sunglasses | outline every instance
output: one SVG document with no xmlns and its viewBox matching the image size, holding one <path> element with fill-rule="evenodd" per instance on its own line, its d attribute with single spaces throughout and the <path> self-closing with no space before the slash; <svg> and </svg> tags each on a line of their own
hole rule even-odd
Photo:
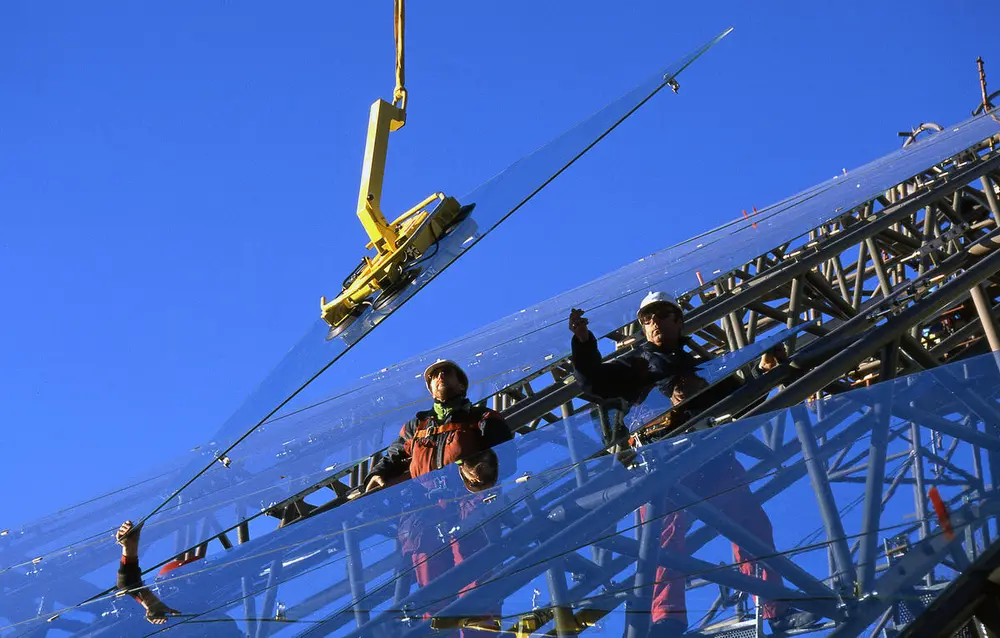
<svg viewBox="0 0 1000 638">
<path fill-rule="evenodd" d="M 679 317 L 679 313 L 671 309 L 657 309 L 646 312 L 640 314 L 639 319 L 640 324 L 644 325 L 648 325 L 654 322 L 654 320 L 663 320 L 673 316 Z"/>
</svg>

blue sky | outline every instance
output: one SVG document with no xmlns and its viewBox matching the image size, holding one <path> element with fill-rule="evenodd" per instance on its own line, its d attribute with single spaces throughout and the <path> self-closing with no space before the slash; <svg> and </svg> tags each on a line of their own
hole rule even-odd
<svg viewBox="0 0 1000 638">
<path fill-rule="evenodd" d="M 0 528 L 10 527 L 118 484 L 144 464 L 174 456 L 209 436 L 317 317 L 319 295 L 331 295 L 359 258 L 366 238 L 354 214 L 368 106 L 393 90 L 391 2 L 198 2 L 168 3 L 4 2 L 0 13 L 0 273 L 4 274 L 0 318 L 0 400 L 5 408 L 5 462 L 0 465 Z M 979 100 L 975 56 L 984 56 L 994 89 L 1000 88 L 1000 44 L 977 33 L 1000 16 L 990 3 L 746 3 L 462 2 L 441 0 L 407 7 L 409 124 L 392 138 L 383 205 L 391 216 L 439 189 L 459 196 L 731 24 L 737 30 L 681 76 L 681 94 L 659 96 L 339 363 L 323 381 L 332 387 L 419 352 L 690 236 L 888 152 L 901 143 L 895 134 L 927 120 L 947 124 L 964 119 Z"/>
</svg>

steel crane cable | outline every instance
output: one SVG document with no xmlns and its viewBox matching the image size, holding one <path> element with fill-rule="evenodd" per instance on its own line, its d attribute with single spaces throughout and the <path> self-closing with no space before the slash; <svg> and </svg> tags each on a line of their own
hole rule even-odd
<svg viewBox="0 0 1000 638">
<path fill-rule="evenodd" d="M 404 49 L 404 37 L 405 13 L 404 0 L 394 0 L 394 37 L 396 54 L 395 67 L 396 84 L 393 94 L 393 106 L 396 106 L 405 113 L 407 101 L 407 92 L 405 88 Z"/>
</svg>

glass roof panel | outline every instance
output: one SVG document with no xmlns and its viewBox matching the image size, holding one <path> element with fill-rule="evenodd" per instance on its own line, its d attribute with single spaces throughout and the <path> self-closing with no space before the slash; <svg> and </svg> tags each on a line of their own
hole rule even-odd
<svg viewBox="0 0 1000 638">
<path fill-rule="evenodd" d="M 453 466 L 370 495 L 159 576 L 147 573 L 145 587 L 181 615 L 166 624 L 167 634 L 194 635 L 208 627 L 244 631 L 267 624 L 270 633 L 284 635 L 419 635 L 474 623 L 547 632 L 559 622 L 610 628 L 651 616 L 683 618 L 691 628 L 751 616 L 758 603 L 765 614 L 814 613 L 817 629 L 828 632 L 836 625 L 855 636 L 886 613 L 919 614 L 915 601 L 933 596 L 996 537 L 999 508 L 993 471 L 1000 457 L 994 410 L 1000 394 L 1000 369 L 990 354 L 815 402 L 641 447 L 636 456 L 602 454 L 599 420 L 589 409 L 497 448 L 502 476 L 498 486 L 477 494 L 467 493 Z M 141 607 L 129 597 L 104 596 L 79 607 L 66 608 L 77 592 L 53 591 L 37 619 L 15 627 L 27 631 L 43 622 L 82 635 L 120 635 L 122 630 L 154 632 Z M 659 414 L 668 406 L 666 398 L 654 392 L 636 414 Z M 879 596 L 857 597 L 854 582 Z M 114 568 L 100 571 L 103 582 L 114 583 Z M 649 419 L 624 418 L 632 429 Z M 110 564 L 119 552 L 106 547 Z"/>
</svg>

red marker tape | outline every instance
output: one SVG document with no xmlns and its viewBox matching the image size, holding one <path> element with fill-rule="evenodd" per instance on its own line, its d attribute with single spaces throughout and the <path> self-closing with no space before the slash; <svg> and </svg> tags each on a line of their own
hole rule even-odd
<svg viewBox="0 0 1000 638">
<path fill-rule="evenodd" d="M 955 536 L 954 530 L 951 523 L 949 512 L 936 487 L 931 487 L 928 493 L 931 502 L 939 521 L 941 527 L 947 540 L 954 540 Z"/>
</svg>

